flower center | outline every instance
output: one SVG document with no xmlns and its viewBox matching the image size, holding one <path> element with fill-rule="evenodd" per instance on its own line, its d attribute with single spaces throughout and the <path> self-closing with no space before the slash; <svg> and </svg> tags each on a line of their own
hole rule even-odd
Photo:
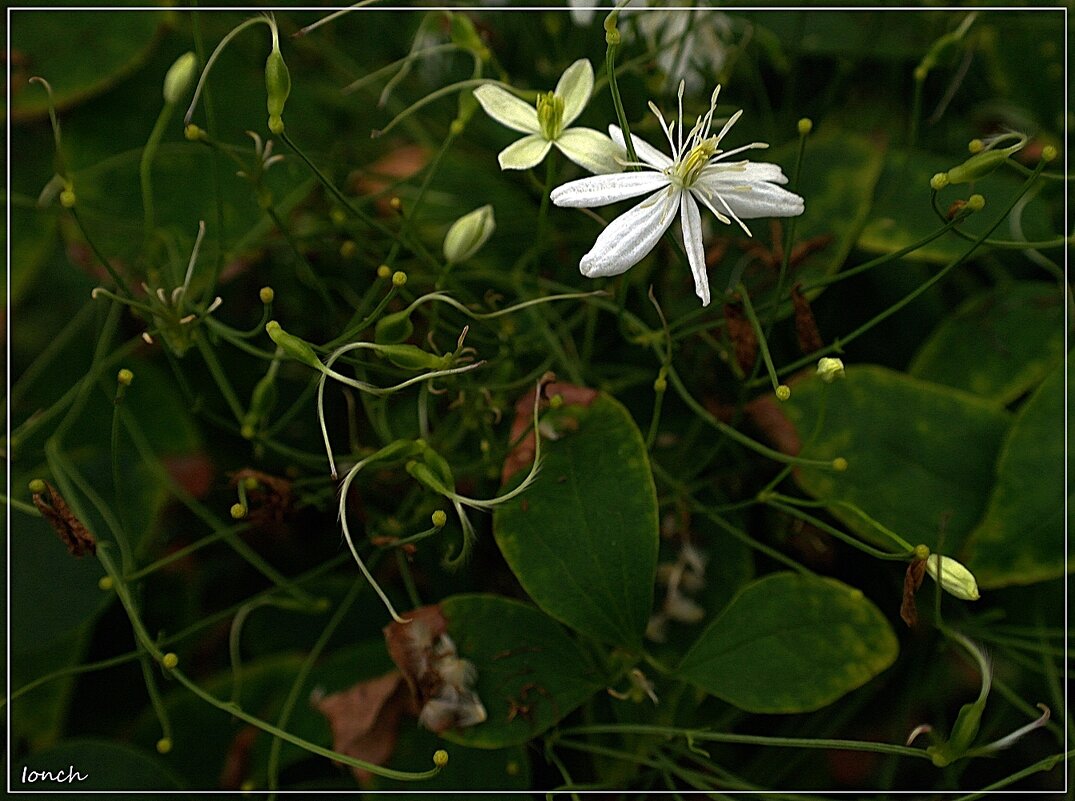
<svg viewBox="0 0 1075 801">
<path fill-rule="evenodd" d="M 538 96 L 536 106 L 542 136 L 547 140 L 552 141 L 557 139 L 563 131 L 564 100 L 551 91 Z"/>
<path fill-rule="evenodd" d="M 679 159 L 668 169 L 667 173 L 672 181 L 681 187 L 686 189 L 692 187 L 701 175 L 702 171 L 712 158 L 719 152 L 717 137 L 708 137 L 699 141 L 684 155 Z"/>
</svg>

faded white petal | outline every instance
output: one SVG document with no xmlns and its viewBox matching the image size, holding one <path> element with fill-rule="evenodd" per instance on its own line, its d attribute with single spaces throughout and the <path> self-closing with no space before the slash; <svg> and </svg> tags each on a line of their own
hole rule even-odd
<svg viewBox="0 0 1075 801">
<path fill-rule="evenodd" d="M 696 294 L 702 301 L 703 306 L 708 306 L 711 300 L 702 239 L 700 210 L 690 191 L 683 191 L 681 195 L 681 222 L 684 245 L 695 282 Z"/>
<path fill-rule="evenodd" d="M 605 135 L 593 129 L 578 127 L 565 130 L 555 142 L 556 147 L 576 164 L 595 174 L 602 174 L 620 172 L 622 168 L 620 162 L 627 156 L 622 148 Z"/>
<path fill-rule="evenodd" d="M 563 207 L 588 208 L 601 206 L 636 197 L 669 185 L 669 178 L 661 173 L 646 171 L 642 172 L 626 172 L 588 177 L 569 182 L 554 189 L 549 197 L 555 205 Z"/>
<path fill-rule="evenodd" d="M 611 276 L 621 274 L 636 264 L 649 253 L 670 225 L 677 213 L 680 191 L 662 190 L 643 201 L 619 217 L 607 226 L 596 241 L 593 247 L 580 261 L 580 270 L 587 277 Z"/>
<path fill-rule="evenodd" d="M 542 162 L 553 144 L 538 134 L 531 134 L 513 143 L 500 152 L 498 160 L 502 170 L 515 169 L 528 169 Z"/>
<path fill-rule="evenodd" d="M 674 164 L 672 159 L 634 134 L 631 134 L 636 155 L 645 163 L 659 170 L 663 170 Z M 609 130 L 610 136 L 617 144 L 626 149 L 625 139 L 622 131 L 618 126 L 610 125 Z"/>
<path fill-rule="evenodd" d="M 474 96 L 488 115 L 498 122 L 511 129 L 525 133 L 541 133 L 536 108 L 501 88 L 490 84 L 485 84 L 474 90 Z"/>
<path fill-rule="evenodd" d="M 564 105 L 562 123 L 565 127 L 571 124 L 582 112 L 589 100 L 592 92 L 594 81 L 593 69 L 588 59 L 580 59 L 567 68 L 558 82 L 554 91 L 556 95 L 563 99 Z"/>
</svg>

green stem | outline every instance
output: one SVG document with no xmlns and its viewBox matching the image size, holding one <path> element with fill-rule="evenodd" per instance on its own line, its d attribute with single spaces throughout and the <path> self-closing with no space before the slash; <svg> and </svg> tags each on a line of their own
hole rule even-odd
<svg viewBox="0 0 1075 801">
<path fill-rule="evenodd" d="M 139 170 L 144 218 L 144 239 L 148 256 L 148 245 L 155 229 L 155 220 L 151 170 L 153 160 L 157 151 L 165 129 L 171 119 L 174 109 L 174 103 L 165 103 L 159 115 L 143 150 L 139 166 Z"/>
<path fill-rule="evenodd" d="M 889 553 L 875 548 L 809 514 L 794 506 L 776 500 L 775 493 L 761 498 L 761 502 L 773 508 L 804 521 L 815 527 L 877 559 L 895 561 L 907 561 L 908 552 Z"/>
<path fill-rule="evenodd" d="M 1030 241 L 989 239 L 979 240 L 973 235 L 963 231 L 956 227 L 952 227 L 953 233 L 967 241 L 977 242 L 981 244 L 1000 249 L 1023 250 L 1033 249 L 1034 250 L 1060 247 L 1071 244 L 1071 240 L 1065 236 L 1061 236 L 1048 240 Z M 938 191 L 934 189 L 931 193 L 931 205 L 937 216 L 943 221 L 947 221 L 947 213 L 940 208 L 938 201 Z M 956 221 L 961 222 L 964 217 Z"/>
<path fill-rule="evenodd" d="M 742 282 L 737 285 L 737 292 L 742 300 L 745 313 L 754 331 L 763 361 L 770 378 L 774 392 L 782 401 L 787 398 L 780 398 L 781 386 L 771 356 L 763 329 L 751 302 L 746 287 Z"/>
<path fill-rule="evenodd" d="M 615 65 L 616 54 L 619 47 L 621 36 L 616 26 L 619 8 L 617 7 L 606 18 L 604 24 L 606 44 L 607 43 L 605 64 L 610 93 L 619 125 L 623 134 L 630 170 L 639 169 L 635 165 L 639 160 L 635 151 L 629 125 L 626 116 L 618 86 Z"/>
<path fill-rule="evenodd" d="M 83 237 L 91 249 L 97 259 L 104 267 L 116 285 L 120 292 L 128 297 L 133 297 L 133 294 L 123 277 L 115 270 L 108 259 L 104 255 L 88 232 L 84 225 L 82 220 L 75 207 L 71 207 L 69 211 Z"/>
<path fill-rule="evenodd" d="M 241 425 L 244 415 L 243 407 L 216 355 L 200 331 L 196 331 L 193 336 L 195 343 L 207 366 L 225 401 L 237 422 Z"/>
</svg>

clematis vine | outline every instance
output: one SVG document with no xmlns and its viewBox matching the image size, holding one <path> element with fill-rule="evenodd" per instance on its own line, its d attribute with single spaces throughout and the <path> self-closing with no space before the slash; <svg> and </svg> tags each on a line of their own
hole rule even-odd
<svg viewBox="0 0 1075 801">
<path fill-rule="evenodd" d="M 528 135 L 502 150 L 497 159 L 502 169 L 529 169 L 540 163 L 554 146 L 575 163 L 589 171 L 598 174 L 619 171 L 625 154 L 622 144 L 618 145 L 598 131 L 583 127 L 568 127 L 581 113 L 590 99 L 594 82 L 593 70 L 588 60 L 580 59 L 566 69 L 553 91 L 540 94 L 534 107 L 496 85 L 486 84 L 475 90 L 474 95 L 488 115 L 504 126 Z"/>
<path fill-rule="evenodd" d="M 755 142 L 726 151 L 720 148 L 721 141 L 743 113 L 737 111 L 714 136 L 710 132 L 721 86 L 714 90 L 708 112 L 699 118 L 684 138 L 682 104 L 684 84 L 679 85 L 679 119 L 668 123 L 654 104 L 650 103 L 672 150 L 671 158 L 632 134 L 635 151 L 641 161 L 634 165 L 642 170 L 595 176 L 569 182 L 553 190 L 550 197 L 557 206 L 589 208 L 601 206 L 651 193 L 646 199 L 608 225 L 579 263 L 581 272 L 589 278 L 622 274 L 643 259 L 667 230 L 678 213 L 681 217 L 683 240 L 699 297 L 706 306 L 711 300 L 702 242 L 700 202 L 724 224 L 736 223 L 750 236 L 743 219 L 796 216 L 804 212 L 803 198 L 778 186 L 788 182 L 779 165 L 726 159 L 745 151 L 768 147 L 766 143 Z M 610 135 L 619 144 L 624 145 L 624 136 L 618 126 L 610 126 Z"/>
</svg>

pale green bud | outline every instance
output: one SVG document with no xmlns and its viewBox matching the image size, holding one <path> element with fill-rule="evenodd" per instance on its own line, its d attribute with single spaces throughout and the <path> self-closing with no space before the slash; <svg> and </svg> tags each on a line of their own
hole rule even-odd
<svg viewBox="0 0 1075 801">
<path fill-rule="evenodd" d="M 978 600 L 980 596 L 975 577 L 964 565 L 952 558 L 936 554 L 931 554 L 926 561 L 926 572 L 946 591 L 958 598 L 965 600 Z"/>
<path fill-rule="evenodd" d="M 188 51 L 179 57 L 171 66 L 165 76 L 163 87 L 163 95 L 165 103 L 169 105 L 175 105 L 182 101 L 193 84 L 197 68 L 197 58 L 194 52 Z"/>
<path fill-rule="evenodd" d="M 841 359 L 829 357 L 823 357 L 818 361 L 817 373 L 822 380 L 826 383 L 832 383 L 835 379 L 844 377 L 845 373 L 844 365 Z"/>
<path fill-rule="evenodd" d="M 444 240 L 443 251 L 448 264 L 454 264 L 467 260 L 481 248 L 495 230 L 495 219 L 493 207 L 488 204 L 465 215 L 454 222 L 449 229 Z"/>
<path fill-rule="evenodd" d="M 270 321 L 265 325 L 265 330 L 273 341 L 291 358 L 306 364 L 320 371 L 325 369 L 311 346 L 303 340 L 284 331 L 277 321 Z"/>
</svg>

